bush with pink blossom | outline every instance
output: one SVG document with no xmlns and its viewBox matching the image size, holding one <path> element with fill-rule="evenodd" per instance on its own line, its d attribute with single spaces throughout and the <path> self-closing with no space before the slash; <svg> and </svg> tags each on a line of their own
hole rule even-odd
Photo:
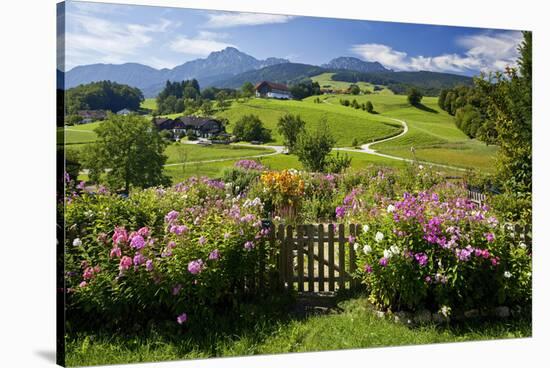
<svg viewBox="0 0 550 368">
<path fill-rule="evenodd" d="M 67 317 L 72 323 L 91 321 L 104 324 L 127 324 L 131 321 L 144 323 L 151 319 L 165 317 L 179 323 L 191 324 L 237 305 L 241 299 L 251 297 L 252 280 L 257 280 L 259 263 L 262 256 L 267 268 L 273 267 L 268 256 L 271 249 L 263 241 L 269 231 L 261 226 L 262 202 L 226 194 L 224 182 L 207 179 L 192 178 L 171 188 L 153 188 L 134 192 L 127 199 L 111 194 L 97 195 L 85 194 L 74 196 L 66 206 L 66 255 Z"/>
<path fill-rule="evenodd" d="M 366 285 L 371 301 L 380 307 L 394 310 L 411 310 L 428 309 L 435 312 L 445 308 L 446 312 L 458 313 L 471 309 L 488 310 L 500 305 L 515 306 L 529 305 L 531 298 L 531 250 L 505 225 L 501 224 L 489 208 L 477 206 L 464 197 L 451 195 L 451 186 L 436 186 L 432 191 L 421 191 L 415 194 L 405 192 L 400 200 L 385 200 L 373 208 L 366 208 L 359 204 L 354 208 L 354 202 L 360 202 L 361 193 L 351 193 L 345 210 L 347 220 L 367 224 L 356 240 L 358 276 Z"/>
</svg>

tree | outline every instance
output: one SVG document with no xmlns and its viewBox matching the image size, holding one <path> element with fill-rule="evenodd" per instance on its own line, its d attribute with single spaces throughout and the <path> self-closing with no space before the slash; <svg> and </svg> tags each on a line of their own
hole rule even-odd
<svg viewBox="0 0 550 368">
<path fill-rule="evenodd" d="M 204 100 L 201 106 L 201 109 L 204 114 L 208 116 L 212 114 L 213 112 L 213 106 L 210 100 Z"/>
<path fill-rule="evenodd" d="M 233 130 L 233 134 L 238 140 L 251 142 L 252 141 L 258 141 L 265 142 L 271 140 L 271 131 L 263 126 L 262 122 L 257 115 L 243 115 L 235 124 Z"/>
<path fill-rule="evenodd" d="M 476 79 L 476 86 L 487 99 L 487 110 L 488 120 L 493 122 L 497 137 L 496 142 L 499 147 L 497 159 L 497 176 L 503 188 L 518 203 L 522 203 L 516 211 L 512 211 L 514 217 L 530 222 L 531 216 L 532 180 L 532 72 L 531 68 L 532 50 L 532 32 L 523 32 L 524 39 L 518 49 L 520 55 L 518 60 L 519 72 L 512 68 L 507 68 L 505 75 L 499 73 Z"/>
<path fill-rule="evenodd" d="M 125 193 L 129 193 L 131 186 L 143 188 L 158 185 L 167 185 L 171 181 L 163 172 L 163 166 L 168 158 L 163 154 L 167 144 L 152 123 L 143 117 L 136 115 L 121 116 L 113 115 L 94 130 L 98 137 L 95 142 L 90 144 L 85 148 L 83 160 L 85 167 L 89 169 L 90 178 L 97 182 L 105 180 L 110 187 L 116 190 L 123 188 Z"/>
<path fill-rule="evenodd" d="M 374 107 L 371 101 L 367 101 L 366 104 L 366 111 L 369 113 L 373 113 L 374 111 Z"/>
<path fill-rule="evenodd" d="M 300 100 L 313 95 L 320 95 L 321 93 L 320 86 L 318 82 L 313 82 L 308 78 L 303 80 L 298 83 L 294 84 L 290 87 L 290 91 L 294 99 Z"/>
<path fill-rule="evenodd" d="M 125 108 L 132 110 L 138 110 L 141 103 L 144 99 L 142 92 L 137 88 L 109 81 L 99 81 L 77 86 L 66 91 L 66 106 L 69 114 L 76 114 L 78 110 L 108 110 L 115 112 Z"/>
<path fill-rule="evenodd" d="M 411 105 L 416 106 L 420 105 L 423 96 L 419 90 L 413 87 L 408 90 L 407 97 L 408 101 Z"/>
<path fill-rule="evenodd" d="M 76 125 L 81 123 L 83 119 L 80 115 L 74 114 L 72 115 L 70 115 L 66 116 L 65 121 L 65 125 L 70 126 Z"/>
<path fill-rule="evenodd" d="M 252 97 L 254 94 L 254 85 L 250 82 L 246 81 L 248 82 L 243 83 L 241 89 L 243 96 L 243 97 L 248 98 Z"/>
<path fill-rule="evenodd" d="M 217 106 L 222 111 L 229 106 L 229 102 L 227 100 L 227 94 L 225 91 L 221 91 L 216 94 Z"/>
<path fill-rule="evenodd" d="M 284 143 L 290 153 L 293 153 L 294 151 L 298 136 L 303 132 L 305 127 L 305 123 L 299 115 L 286 114 L 280 118 L 277 125 L 279 134 L 283 135 Z"/>
<path fill-rule="evenodd" d="M 330 153 L 335 143 L 335 139 L 329 132 L 327 121 L 323 118 L 315 132 L 311 132 L 305 131 L 299 135 L 295 150 L 296 154 L 306 170 L 317 172 L 324 172 L 328 163 L 327 157 Z"/>
<path fill-rule="evenodd" d="M 349 85 L 348 92 L 353 95 L 358 95 L 360 92 L 360 88 L 355 84 Z"/>
</svg>

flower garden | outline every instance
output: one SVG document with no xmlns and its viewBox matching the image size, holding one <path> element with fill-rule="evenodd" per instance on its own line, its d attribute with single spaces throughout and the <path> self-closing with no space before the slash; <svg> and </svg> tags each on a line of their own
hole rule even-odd
<svg viewBox="0 0 550 368">
<path fill-rule="evenodd" d="M 165 323 L 183 334 L 203 331 L 216 324 L 221 316 L 243 317 L 242 306 L 261 302 L 286 293 L 273 285 L 259 291 L 253 288 L 260 264 L 269 271 L 267 278 L 277 277 L 277 247 L 266 241 L 270 231 L 265 220 L 278 224 L 323 223 L 347 223 L 362 224 L 362 231 L 346 243 L 357 252 L 357 270 L 353 276 L 362 283 L 358 294 L 364 295 L 373 309 L 394 312 L 414 312 L 427 310 L 441 316 L 441 321 L 450 321 L 471 310 L 487 316 L 497 307 L 505 307 L 523 315 L 530 314 L 531 292 L 531 245 L 526 234 L 518 232 L 506 215 L 493 208 L 491 197 L 482 207 L 468 201 L 465 183 L 426 168 L 414 166 L 399 170 L 368 168 L 352 175 L 318 174 L 288 170 L 272 172 L 256 161 L 244 160 L 224 172 L 221 179 L 192 178 L 168 188 L 153 188 L 132 191 L 127 198 L 100 188 L 94 192 L 87 192 L 84 185 L 67 178 L 65 263 L 68 334 L 77 333 L 98 326 L 115 331 L 144 327 L 153 323 Z"/>
</svg>

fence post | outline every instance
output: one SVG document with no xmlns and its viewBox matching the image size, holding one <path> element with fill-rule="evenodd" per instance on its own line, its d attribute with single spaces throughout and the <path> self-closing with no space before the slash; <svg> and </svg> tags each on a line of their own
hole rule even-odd
<svg viewBox="0 0 550 368">
<path fill-rule="evenodd" d="M 284 290 L 285 285 L 286 265 L 286 249 L 284 236 L 285 234 L 284 229 L 284 225 L 280 224 L 278 228 L 277 237 L 279 241 L 279 282 Z"/>
<path fill-rule="evenodd" d="M 314 269 L 314 257 L 313 234 L 313 225 L 307 225 L 307 236 L 308 258 L 308 292 L 312 292 L 316 290 L 314 290 L 314 278 L 315 274 Z"/>
<path fill-rule="evenodd" d="M 345 287 L 345 239 L 344 235 L 345 231 L 345 228 L 343 224 L 339 224 L 338 231 L 338 239 L 339 245 L 338 249 L 339 251 L 338 257 L 339 255 L 339 288 L 343 290 Z"/>
<path fill-rule="evenodd" d="M 287 229 L 286 247 L 287 251 L 286 256 L 286 266 L 287 264 L 286 273 L 286 277 L 288 288 L 291 289 L 293 288 L 294 280 L 294 276 L 293 253 L 294 245 L 293 232 L 293 228 L 291 225 L 287 225 L 286 231 Z"/>
<path fill-rule="evenodd" d="M 329 291 L 335 291 L 335 283 L 334 260 L 334 224 L 328 224 L 328 258 L 329 266 L 328 271 Z"/>
<path fill-rule="evenodd" d="M 303 292 L 304 290 L 304 248 L 303 250 L 304 244 L 304 239 L 303 235 L 304 231 L 304 225 L 298 225 L 297 228 L 297 269 L 298 287 L 298 291 Z"/>
<path fill-rule="evenodd" d="M 319 277 L 318 286 L 318 291 L 325 291 L 324 270 L 325 266 L 324 259 L 324 225 L 319 223 L 318 228 L 318 279 Z"/>
</svg>

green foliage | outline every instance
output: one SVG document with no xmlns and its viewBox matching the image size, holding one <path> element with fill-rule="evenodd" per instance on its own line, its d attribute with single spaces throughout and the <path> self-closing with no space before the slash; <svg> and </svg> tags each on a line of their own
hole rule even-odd
<svg viewBox="0 0 550 368">
<path fill-rule="evenodd" d="M 319 172 L 323 172 L 326 170 L 328 162 L 327 158 L 335 144 L 335 140 L 329 131 L 327 123 L 325 119 L 323 119 L 315 132 L 304 131 L 298 138 L 295 152 L 301 162 L 308 171 Z"/>
<path fill-rule="evenodd" d="M 202 102 L 201 109 L 204 115 L 209 116 L 213 113 L 213 106 L 211 101 L 206 99 Z"/>
<path fill-rule="evenodd" d="M 68 89 L 65 94 L 66 98 L 66 106 L 67 110 L 70 115 L 75 114 L 80 110 L 107 110 L 115 112 L 125 108 L 132 110 L 138 110 L 141 103 L 144 99 L 142 92 L 138 89 L 130 86 L 109 81 L 102 81 L 81 85 Z"/>
<path fill-rule="evenodd" d="M 365 106 L 366 106 L 365 108 L 368 113 L 373 113 L 374 111 L 374 107 L 371 101 L 367 101 Z"/>
<path fill-rule="evenodd" d="M 407 99 L 410 104 L 414 106 L 419 106 L 423 97 L 422 93 L 417 89 L 413 87 L 414 88 L 410 88 L 407 92 Z"/>
<path fill-rule="evenodd" d="M 233 128 L 233 134 L 238 140 L 252 142 L 250 141 L 255 141 L 266 142 L 271 140 L 271 131 L 263 126 L 262 122 L 257 115 L 250 114 L 242 116 L 235 124 Z"/>
<path fill-rule="evenodd" d="M 291 86 L 289 89 L 294 99 L 301 100 L 307 97 L 314 95 L 320 95 L 321 93 L 319 83 L 310 81 L 312 80 L 308 78 L 304 80 Z"/>
<path fill-rule="evenodd" d="M 74 115 L 70 115 L 66 116 L 65 121 L 65 125 L 69 126 L 73 126 L 81 123 L 83 119 L 80 115 L 72 114 Z"/>
<path fill-rule="evenodd" d="M 345 153 L 340 156 L 340 152 L 336 152 L 336 154 L 329 157 L 327 161 L 326 172 L 331 173 L 341 173 L 351 166 L 351 157 Z"/>
<path fill-rule="evenodd" d="M 216 94 L 217 108 L 223 111 L 225 109 L 230 106 L 231 102 L 229 101 L 228 100 L 228 96 L 226 92 L 222 90 Z"/>
<path fill-rule="evenodd" d="M 81 156 L 80 152 L 76 149 L 66 146 L 65 147 L 65 153 L 64 151 L 65 159 L 65 172 L 69 173 L 70 178 L 76 179 L 77 178 L 82 167 L 81 160 Z"/>
<path fill-rule="evenodd" d="M 191 101 L 195 102 L 200 100 L 200 88 L 197 79 L 192 79 L 190 80 L 185 80 L 181 82 L 175 82 L 167 81 L 164 88 L 156 98 L 157 110 L 159 114 L 164 114 L 181 113 L 188 107 L 186 102 Z"/>
<path fill-rule="evenodd" d="M 252 183 L 253 183 L 257 180 L 261 173 L 261 171 L 255 170 L 249 170 L 241 168 L 234 167 L 224 169 L 221 175 L 221 179 L 225 182 L 230 184 L 231 191 L 234 196 L 238 195 L 246 192 Z"/>
<path fill-rule="evenodd" d="M 284 114 L 279 120 L 277 126 L 279 134 L 283 137 L 284 144 L 287 148 L 290 153 L 294 152 L 297 140 L 299 135 L 304 131 L 305 127 L 305 122 L 301 119 L 300 115 Z"/>
<path fill-rule="evenodd" d="M 353 95 L 357 95 L 361 92 L 360 87 L 355 84 L 351 84 L 348 89 L 348 93 L 352 94 Z"/>
<path fill-rule="evenodd" d="M 248 98 L 252 97 L 254 94 L 254 86 L 251 82 L 247 81 L 241 86 L 241 90 L 243 95 L 243 97 Z"/>
<path fill-rule="evenodd" d="M 90 178 L 97 182 L 107 182 L 110 187 L 115 190 L 123 189 L 127 194 L 131 186 L 145 188 L 150 186 L 167 184 L 170 180 L 163 174 L 163 167 L 167 158 L 164 154 L 166 144 L 157 130 L 149 120 L 137 115 L 121 116 L 113 115 L 96 128 L 97 140 L 87 145 L 84 151 L 83 161 L 90 172 Z"/>
<path fill-rule="evenodd" d="M 523 208 L 518 209 L 518 213 L 514 218 L 521 217 L 525 222 L 530 223 L 532 188 L 532 95 L 531 64 L 531 32 L 524 32 L 524 39 L 519 48 L 520 56 L 518 63 L 520 67 L 520 74 L 514 69 L 507 69 L 506 75 L 498 74 L 476 79 L 476 85 L 487 97 L 487 116 L 494 124 L 494 130 L 497 136 L 496 141 L 499 147 L 497 162 L 497 172 L 498 178 L 505 192 L 516 200 L 518 204 L 523 204 Z"/>
</svg>

